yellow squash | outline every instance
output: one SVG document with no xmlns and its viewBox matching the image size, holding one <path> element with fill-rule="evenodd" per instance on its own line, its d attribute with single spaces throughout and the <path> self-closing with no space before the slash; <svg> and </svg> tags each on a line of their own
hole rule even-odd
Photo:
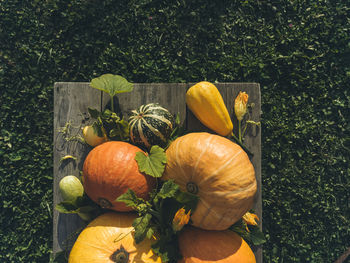
<svg viewBox="0 0 350 263">
<path fill-rule="evenodd" d="M 233 129 L 233 125 L 229 114 L 222 97 L 215 85 L 209 82 L 203 81 L 194 85 L 187 91 L 186 96 L 186 102 L 188 107 L 199 120 L 207 127 L 219 134 L 219 135 L 226 136 L 231 134 Z"/>
</svg>

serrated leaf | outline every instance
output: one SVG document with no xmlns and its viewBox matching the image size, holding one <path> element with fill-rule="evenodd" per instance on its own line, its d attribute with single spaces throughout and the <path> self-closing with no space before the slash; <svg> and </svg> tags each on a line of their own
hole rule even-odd
<svg viewBox="0 0 350 263">
<path fill-rule="evenodd" d="M 167 162 L 166 155 L 164 149 L 156 145 L 151 148 L 149 155 L 146 155 L 142 152 L 137 152 L 135 158 L 138 164 L 139 170 L 139 171 L 156 178 L 160 178 L 162 175 L 164 171 L 166 162 Z"/>
<path fill-rule="evenodd" d="M 136 209 L 140 204 L 145 203 L 145 202 L 142 198 L 138 198 L 133 190 L 129 189 L 128 188 L 127 192 L 126 192 L 118 197 L 116 200 L 116 201 L 125 203 L 125 205 Z"/>
<path fill-rule="evenodd" d="M 92 87 L 105 92 L 109 94 L 112 97 L 119 93 L 128 92 L 132 91 L 133 89 L 133 84 L 129 82 L 124 78 L 122 76 L 110 74 L 105 74 L 97 78 L 92 79 L 91 83 L 90 83 Z"/>
<path fill-rule="evenodd" d="M 161 188 L 157 194 L 155 198 L 157 199 L 161 199 L 170 198 L 175 196 L 179 189 L 179 185 L 178 185 L 171 180 L 168 180 L 163 184 Z"/>
<path fill-rule="evenodd" d="M 149 228 L 150 223 L 152 218 L 152 215 L 148 213 L 144 215 L 144 216 L 136 218 L 132 224 L 135 230 L 134 238 L 136 243 L 137 244 L 143 241 L 144 239 L 147 235 Z"/>
<path fill-rule="evenodd" d="M 149 239 L 152 239 L 155 232 L 155 229 L 152 227 L 148 228 L 148 229 L 146 233 L 146 237 Z"/>
</svg>

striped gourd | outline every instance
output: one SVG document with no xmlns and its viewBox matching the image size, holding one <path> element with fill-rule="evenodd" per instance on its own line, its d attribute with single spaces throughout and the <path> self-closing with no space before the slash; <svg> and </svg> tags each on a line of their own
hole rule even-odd
<svg viewBox="0 0 350 263">
<path fill-rule="evenodd" d="M 130 137 L 133 143 L 137 145 L 142 146 L 149 148 L 153 145 L 157 145 L 164 146 L 166 143 L 173 129 L 174 117 L 168 110 L 156 103 L 151 103 L 146 105 L 142 105 L 139 109 L 133 110 L 131 115 L 129 118 L 129 123 Z"/>
</svg>

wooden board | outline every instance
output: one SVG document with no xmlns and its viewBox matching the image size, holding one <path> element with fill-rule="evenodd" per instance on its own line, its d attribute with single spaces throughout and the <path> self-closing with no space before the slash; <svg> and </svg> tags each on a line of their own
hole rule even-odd
<svg viewBox="0 0 350 263">
<path fill-rule="evenodd" d="M 92 122 L 88 113 L 88 107 L 102 110 L 110 101 L 109 96 L 104 93 L 90 87 L 89 83 L 59 82 L 54 85 L 54 143 L 53 147 L 54 165 L 54 206 L 60 202 L 61 198 L 58 191 L 58 183 L 65 175 L 74 175 L 79 176 L 85 157 L 91 148 L 77 140 L 77 136 L 81 136 L 81 128 Z M 190 131 L 210 131 L 202 125 L 186 107 L 185 98 L 186 90 L 193 84 L 166 83 L 168 84 L 155 83 L 143 84 L 134 84 L 133 92 L 119 94 L 116 100 L 118 109 L 127 117 L 132 110 L 146 103 L 157 102 L 164 106 L 173 114 L 179 113 L 181 120 Z M 260 121 L 261 107 L 260 85 L 256 83 L 218 83 L 217 86 L 231 115 L 234 125 L 234 130 L 237 135 L 237 121 L 234 115 L 234 100 L 240 90 L 249 93 L 249 104 L 255 104 L 249 111 L 251 121 Z M 77 215 L 59 213 L 54 209 L 53 222 L 53 253 L 71 248 L 77 236 L 85 224 Z M 251 160 L 255 168 L 258 188 L 253 208 L 260 218 L 259 226 L 262 228 L 261 172 L 261 128 L 254 125 L 248 125 L 244 143 L 253 154 Z M 258 263 L 262 263 L 262 247 L 253 248 Z M 60 161 L 64 155 L 71 155 L 77 157 L 77 160 Z"/>
</svg>

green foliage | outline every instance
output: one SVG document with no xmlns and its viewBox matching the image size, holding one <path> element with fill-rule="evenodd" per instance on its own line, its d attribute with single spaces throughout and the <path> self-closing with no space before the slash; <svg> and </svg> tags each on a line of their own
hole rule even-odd
<svg viewBox="0 0 350 263">
<path fill-rule="evenodd" d="M 105 73 L 119 74 L 132 82 L 190 82 L 204 80 L 224 82 L 260 82 L 262 98 L 262 128 L 263 228 L 267 241 L 264 245 L 264 262 L 332 262 L 349 247 L 350 234 L 349 209 L 350 190 L 349 165 L 350 147 L 349 120 L 350 52 L 349 17 L 350 7 L 348 1 L 313 0 L 309 1 L 163 1 L 157 0 L 123 1 L 66 1 L 26 1 L 0 1 L 0 37 L 1 41 L 0 58 L 0 205 L 0 262 L 49 262 L 52 238 L 52 189 L 53 85 L 55 81 L 88 81 Z"/>
<path fill-rule="evenodd" d="M 133 225 L 135 232 L 134 238 L 136 243 L 139 243 L 146 238 L 152 239 L 154 233 L 157 237 L 155 242 L 152 246 L 152 249 L 156 255 L 160 256 L 163 262 L 176 263 L 180 257 L 178 239 L 178 232 L 182 229 L 175 229 L 172 225 L 173 219 L 176 213 L 180 209 L 188 210 L 188 213 L 195 210 L 199 198 L 196 196 L 180 190 L 178 185 L 171 180 L 168 180 L 161 185 L 159 191 L 152 192 L 149 202 L 137 197 L 135 193 L 130 189 L 125 193 L 117 198 L 117 201 L 121 201 L 138 212 L 139 217 L 134 220 Z"/>
<path fill-rule="evenodd" d="M 167 160 L 166 155 L 164 149 L 159 146 L 155 145 L 151 147 L 149 154 L 145 154 L 142 152 L 138 152 L 136 153 L 135 160 L 137 161 L 140 172 L 142 172 L 146 173 L 146 174 L 156 178 L 160 178 L 163 174 Z"/>
<path fill-rule="evenodd" d="M 95 131 L 98 136 L 103 137 L 104 135 L 104 130 L 107 135 L 109 139 L 113 140 L 124 141 L 129 141 L 129 127 L 128 123 L 125 119 L 118 116 L 118 114 L 108 109 L 106 109 L 101 112 L 96 109 L 88 108 L 89 113 L 91 117 L 95 120 L 92 125 Z"/>
</svg>

